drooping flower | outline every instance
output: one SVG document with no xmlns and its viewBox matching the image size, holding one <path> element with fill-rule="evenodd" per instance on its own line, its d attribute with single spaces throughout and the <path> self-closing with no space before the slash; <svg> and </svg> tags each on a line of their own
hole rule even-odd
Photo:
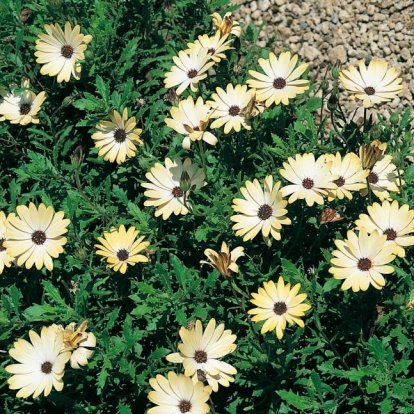
<svg viewBox="0 0 414 414">
<path fill-rule="evenodd" d="M 92 135 L 92 138 L 95 142 L 95 147 L 99 149 L 98 155 L 100 156 L 105 155 L 104 160 L 112 162 L 116 161 L 118 165 L 125 162 L 126 158 L 134 157 L 137 150 L 136 145 L 143 146 L 143 141 L 138 137 L 142 133 L 142 129 L 136 128 L 136 118 L 132 117 L 128 119 L 128 112 L 127 108 L 124 108 L 122 116 L 115 110 L 109 115 L 111 121 L 100 121 L 96 126 L 97 132 Z"/>
<path fill-rule="evenodd" d="M 84 60 L 84 53 L 88 44 L 92 39 L 92 35 L 84 35 L 80 33 L 80 26 L 76 25 L 72 30 L 70 22 L 65 22 L 64 33 L 59 24 L 50 25 L 46 24 L 45 27 L 47 34 L 38 34 L 39 39 L 36 42 L 36 50 L 35 54 L 37 63 L 43 64 L 40 70 L 41 75 L 57 76 L 57 83 L 64 81 L 69 82 L 72 75 L 76 80 L 80 80 L 81 68 L 79 61 Z"/>
<path fill-rule="evenodd" d="M 323 196 L 328 196 L 328 190 L 334 190 L 338 187 L 333 181 L 341 177 L 331 174 L 332 161 L 326 161 L 324 156 L 319 157 L 316 162 L 313 153 L 306 153 L 302 155 L 297 154 L 293 160 L 292 156 L 288 158 L 288 162 L 283 163 L 284 169 L 279 170 L 280 174 L 287 180 L 294 184 L 284 186 L 281 190 L 283 196 L 291 195 L 288 200 L 289 203 L 293 203 L 298 199 L 304 199 L 309 207 L 315 203 L 323 205 L 324 201 Z"/>
<path fill-rule="evenodd" d="M 211 55 L 207 49 L 196 47 L 187 54 L 183 51 L 179 52 L 178 56 L 174 56 L 173 60 L 176 66 L 172 66 L 171 71 L 166 73 L 165 76 L 164 83 L 166 88 L 171 88 L 180 85 L 176 91 L 176 95 L 180 95 L 186 88 L 190 87 L 193 92 L 197 92 L 198 88 L 197 87 L 199 81 L 205 79 L 207 76 L 207 70 L 216 63 L 211 60 Z"/>
<path fill-rule="evenodd" d="M 218 141 L 216 137 L 210 132 L 206 130 L 209 121 L 211 106 L 203 101 L 202 97 L 199 96 L 195 104 L 193 98 L 194 97 L 190 96 L 188 98 L 179 102 L 178 107 L 172 107 L 170 111 L 172 118 L 166 118 L 165 123 L 177 132 L 185 136 L 183 143 L 183 148 L 190 149 L 191 143 L 193 141 L 203 140 L 211 145 L 216 145 Z"/>
<path fill-rule="evenodd" d="M 338 151 L 335 155 L 326 153 L 325 158 L 327 162 L 332 161 L 330 173 L 339 177 L 332 182 L 336 185 L 336 188 L 329 190 L 328 195 L 328 201 L 331 201 L 338 197 L 341 201 L 345 197 L 351 200 L 352 196 L 351 191 L 357 191 L 366 187 L 366 178 L 369 174 L 369 170 L 363 170 L 360 158 L 355 153 L 347 153 L 343 159 Z"/>
<path fill-rule="evenodd" d="M 232 277 L 232 272 L 238 273 L 238 266 L 236 263 L 236 261 L 239 257 L 244 256 L 244 247 L 239 246 L 234 249 L 230 252 L 230 249 L 224 241 L 222 242 L 221 251 L 218 253 L 211 249 L 205 249 L 204 253 L 210 261 L 201 260 L 200 263 L 209 265 L 215 268 L 224 276 L 228 277 Z"/>
<path fill-rule="evenodd" d="M 238 371 L 231 365 L 222 361 L 221 358 L 233 352 L 237 346 L 234 342 L 237 338 L 230 330 L 224 330 L 224 323 L 217 326 L 215 319 L 211 319 L 203 333 L 203 328 L 200 320 L 197 320 L 193 329 L 188 329 L 182 326 L 179 332 L 182 342 L 178 346 L 179 352 L 170 354 L 165 357 L 168 361 L 176 363 L 182 363 L 185 370 L 184 376 L 193 378 L 194 383 L 198 381 L 198 374 L 203 374 L 214 391 L 218 391 L 218 384 L 219 384 L 222 377 L 228 384 L 227 378 L 230 377 L 230 382 L 234 382 L 232 376 Z M 221 376 L 221 373 L 226 375 Z"/>
<path fill-rule="evenodd" d="M 384 155 L 377 161 L 367 176 L 367 180 L 371 190 L 381 201 L 386 200 L 391 200 L 390 191 L 398 193 L 400 192 L 400 187 L 405 184 L 405 181 L 401 178 L 399 176 L 396 165 L 392 163 L 392 155 Z M 366 196 L 368 192 L 366 185 L 360 192 L 362 196 Z"/>
<path fill-rule="evenodd" d="M 395 254 L 400 257 L 405 257 L 405 252 L 404 247 L 410 246 L 414 245 L 414 235 L 409 235 L 414 232 L 414 210 L 410 210 L 406 203 L 400 207 L 395 199 L 390 205 L 390 201 L 383 201 L 382 205 L 375 203 L 367 208 L 369 215 L 364 214 L 360 214 L 359 219 L 355 222 L 357 230 L 362 230 L 364 227 L 369 235 L 376 230 L 379 234 L 383 234 L 387 236 L 386 241 L 386 245 L 393 245 Z"/>
<path fill-rule="evenodd" d="M 271 52 L 268 59 L 259 58 L 258 62 L 265 74 L 253 70 L 249 70 L 249 74 L 255 79 L 247 79 L 246 83 L 257 90 L 257 99 L 260 101 L 265 101 L 265 106 L 269 107 L 272 103 L 288 105 L 290 100 L 309 89 L 309 81 L 304 79 L 297 79 L 304 73 L 308 66 L 307 64 L 303 63 L 295 69 L 298 58 L 297 54 L 292 57 L 290 52 L 282 52 L 278 58 Z"/>
<path fill-rule="evenodd" d="M 4 224 L 7 221 L 5 213 L 2 211 L 0 211 L 0 274 L 2 274 L 4 269 L 4 267 L 10 267 L 12 262 L 14 262 L 15 259 L 8 254 L 8 252 L 7 248 L 3 245 L 6 239 L 4 235 L 6 231 L 6 228 Z"/>
<path fill-rule="evenodd" d="M 68 231 L 66 227 L 70 224 L 70 219 L 63 219 L 64 215 L 63 210 L 55 213 L 52 206 L 46 207 L 42 202 L 37 209 L 33 203 L 29 203 L 29 207 L 22 205 L 16 207 L 18 217 L 12 212 L 5 223 L 6 229 L 5 236 L 6 240 L 2 244 L 6 247 L 9 255 L 17 259 L 16 265 L 21 266 L 25 264 L 26 269 L 30 269 L 34 264 L 39 271 L 44 265 L 50 272 L 53 268 L 53 261 L 51 257 L 56 258 L 64 251 L 62 246 L 66 244 L 67 240 L 63 235 Z"/>
<path fill-rule="evenodd" d="M 359 157 L 361 161 L 363 168 L 372 168 L 375 163 L 382 157 L 387 146 L 387 144 L 383 143 L 378 140 L 374 140 L 366 144 L 362 144 L 359 148 Z"/>
<path fill-rule="evenodd" d="M 43 103 L 46 98 L 46 92 L 41 92 L 37 95 L 28 89 L 30 86 L 30 81 L 26 79 L 22 81 L 21 85 L 22 91 L 18 86 L 14 84 L 10 86 L 10 92 L 4 90 L 0 90 L 0 94 L 2 98 L 0 101 L 0 121 L 8 120 L 13 124 L 27 125 L 28 123 L 38 124 L 39 120 L 36 115 L 40 110 Z"/>
<path fill-rule="evenodd" d="M 388 62 L 377 59 L 372 59 L 367 68 L 362 60 L 359 61 L 359 71 L 351 64 L 347 70 L 345 69 L 340 72 L 339 78 L 344 88 L 353 94 L 349 97 L 353 100 L 362 100 L 364 108 L 369 108 L 376 104 L 389 101 L 395 98 L 403 91 L 402 78 L 398 78 L 399 74 L 395 68 L 391 67 L 388 70 Z"/>
<path fill-rule="evenodd" d="M 385 280 L 382 274 L 389 274 L 394 272 L 394 268 L 388 264 L 394 260 L 394 246 L 386 243 L 387 237 L 385 234 L 381 235 L 375 229 L 370 236 L 365 228 L 361 228 L 358 235 L 349 229 L 346 240 L 335 240 L 335 244 L 338 249 L 331 252 L 335 257 L 329 262 L 333 265 L 329 270 L 335 279 L 345 279 L 342 285 L 342 290 L 346 290 L 350 288 L 355 292 L 360 290 L 365 291 L 371 284 L 377 289 L 381 289 L 385 284 Z"/>
<path fill-rule="evenodd" d="M 124 274 L 126 272 L 128 265 L 134 266 L 136 263 L 143 262 L 148 262 L 148 257 L 139 253 L 146 249 L 150 243 L 148 241 L 142 242 L 145 236 L 137 237 L 140 231 L 131 226 L 127 231 L 124 225 L 120 225 L 119 229 L 112 228 L 110 232 L 105 232 L 103 237 L 98 237 L 100 244 L 94 245 L 100 250 L 97 250 L 97 254 L 105 257 L 107 261 L 107 267 Z"/>
<path fill-rule="evenodd" d="M 9 388 L 14 390 L 19 389 L 16 396 L 19 398 L 26 398 L 33 394 L 33 398 L 37 398 L 43 391 L 44 396 L 48 396 L 53 388 L 60 392 L 63 388 L 63 382 L 64 370 L 66 362 L 70 359 L 71 353 L 68 351 L 62 351 L 63 341 L 63 334 L 56 332 L 55 327 L 42 327 L 40 336 L 32 330 L 29 333 L 31 343 L 23 339 L 18 339 L 14 344 L 14 348 L 9 349 L 9 354 L 20 363 L 6 366 L 5 370 L 14 375 L 8 379 Z"/>
<path fill-rule="evenodd" d="M 211 15 L 212 19 L 213 26 L 222 36 L 228 34 L 232 34 L 236 36 L 236 37 L 240 37 L 242 31 L 239 23 L 233 20 L 231 11 L 226 13 L 223 18 L 216 12 Z"/>
<path fill-rule="evenodd" d="M 189 54 L 193 48 L 206 48 L 211 55 L 211 59 L 216 63 L 220 62 L 221 60 L 226 58 L 224 53 L 226 50 L 233 49 L 230 45 L 232 42 L 232 40 L 227 40 L 229 35 L 222 35 L 218 30 L 215 35 L 209 37 L 207 34 L 201 35 L 198 38 L 194 43 L 188 43 L 187 45 L 189 49 L 185 50 L 185 53 Z"/>
<path fill-rule="evenodd" d="M 154 391 L 150 391 L 148 395 L 149 400 L 158 406 L 149 409 L 147 414 L 164 414 L 171 413 L 178 414 L 182 413 L 193 414 L 209 414 L 210 408 L 207 402 L 212 391 L 210 386 L 204 386 L 202 382 L 193 383 L 192 379 L 180 374 L 178 375 L 171 371 L 168 374 L 168 379 L 161 375 L 157 375 L 156 378 L 151 378 L 149 382 Z"/>
<path fill-rule="evenodd" d="M 63 332 L 63 344 L 62 351 L 71 351 L 70 362 L 72 369 L 81 369 L 81 366 L 84 366 L 88 364 L 88 360 L 93 356 L 94 352 L 91 348 L 95 348 L 96 344 L 96 336 L 91 332 L 86 332 L 87 326 L 87 321 L 83 321 L 76 330 L 76 323 L 71 323 L 64 328 L 60 325 L 53 325 L 58 333 Z"/>
<path fill-rule="evenodd" d="M 212 94 L 212 100 L 206 102 L 212 107 L 211 118 L 216 120 L 211 124 L 211 128 L 218 128 L 224 125 L 224 133 L 227 134 L 233 129 L 237 132 L 239 132 L 242 126 L 249 131 L 251 128 L 246 122 L 244 112 L 251 100 L 254 96 L 255 92 L 254 90 L 248 90 L 246 85 L 236 85 L 234 88 L 232 84 L 228 84 L 225 91 L 219 87 L 216 88 L 216 93 Z"/>
<path fill-rule="evenodd" d="M 287 225 L 291 224 L 291 220 L 285 216 L 287 201 L 282 198 L 282 194 L 279 190 L 280 186 L 280 181 L 273 185 L 273 177 L 269 174 L 264 181 L 264 188 L 263 190 L 258 180 L 250 181 L 246 181 L 246 187 L 242 187 L 240 190 L 245 199 L 235 198 L 232 207 L 236 213 L 242 213 L 230 217 L 230 220 L 237 223 L 231 228 L 237 231 L 235 236 L 244 236 L 243 241 L 252 240 L 260 231 L 268 247 L 271 243 L 269 238 L 269 234 L 277 240 L 281 240 L 281 233 L 282 225 Z"/>
<path fill-rule="evenodd" d="M 146 175 L 150 183 L 143 183 L 142 186 L 149 189 L 143 194 L 150 199 L 144 202 L 144 206 L 152 206 L 156 207 L 155 217 L 161 216 L 165 221 L 173 213 L 176 215 L 186 215 L 191 207 L 188 198 L 192 191 L 205 185 L 205 174 L 204 169 L 199 168 L 198 164 L 192 162 L 190 158 L 185 158 L 184 164 L 180 158 L 176 158 L 173 162 L 170 158 L 165 158 L 165 166 L 157 162 Z"/>
<path fill-rule="evenodd" d="M 261 329 L 261 333 L 265 333 L 269 331 L 275 330 L 276 335 L 279 340 L 283 338 L 284 331 L 286 328 L 286 323 L 292 324 L 296 323 L 303 329 L 304 323 L 301 318 L 312 306 L 308 304 L 302 303 L 307 297 L 306 293 L 298 294 L 302 284 L 298 283 L 292 289 L 290 283 L 285 284 L 282 276 L 280 276 L 277 285 L 272 281 L 262 283 L 264 288 L 259 288 L 258 293 L 252 293 L 253 298 L 249 301 L 258 307 L 248 311 L 248 314 L 253 314 L 252 321 L 255 322 L 265 321 Z"/>
</svg>

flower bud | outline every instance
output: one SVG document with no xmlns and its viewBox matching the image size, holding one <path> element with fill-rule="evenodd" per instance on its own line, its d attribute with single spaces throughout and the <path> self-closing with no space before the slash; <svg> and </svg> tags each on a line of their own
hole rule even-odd
<svg viewBox="0 0 414 414">
<path fill-rule="evenodd" d="M 323 92 L 327 92 L 329 88 L 329 82 L 325 79 L 324 79 L 321 84 L 321 88 Z"/>
<path fill-rule="evenodd" d="M 394 126 L 398 124 L 399 122 L 399 117 L 398 113 L 394 112 L 392 114 L 391 112 L 390 121 L 391 125 L 395 125 Z"/>
<path fill-rule="evenodd" d="M 187 171 L 183 171 L 180 178 L 180 189 L 185 193 L 187 193 L 191 188 L 191 179 Z"/>
<path fill-rule="evenodd" d="M 338 60 L 337 61 L 333 67 L 332 70 L 332 75 L 333 79 L 337 80 L 339 77 L 339 76 L 341 69 L 341 62 L 342 61 Z"/>
<path fill-rule="evenodd" d="M 83 147 L 80 145 L 76 147 L 71 157 L 71 163 L 74 169 L 79 169 L 82 163 L 84 154 L 83 153 Z"/>
<path fill-rule="evenodd" d="M 20 14 L 20 18 L 21 22 L 25 23 L 30 18 L 32 14 L 32 10 L 28 8 L 24 8 L 21 12 Z"/>
</svg>

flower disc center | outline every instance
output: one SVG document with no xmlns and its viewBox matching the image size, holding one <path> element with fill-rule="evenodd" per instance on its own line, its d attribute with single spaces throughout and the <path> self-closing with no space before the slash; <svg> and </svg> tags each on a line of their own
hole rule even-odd
<svg viewBox="0 0 414 414">
<path fill-rule="evenodd" d="M 61 51 L 61 55 L 67 59 L 70 59 L 72 57 L 74 50 L 72 46 L 65 44 L 67 45 L 62 46 Z"/>
<path fill-rule="evenodd" d="M 3 243 L 5 240 L 5 238 L 1 238 L 0 241 L 0 252 L 7 250 L 5 249 L 7 248 L 3 247 Z"/>
<path fill-rule="evenodd" d="M 21 105 L 19 110 L 21 115 L 25 115 L 29 114 L 29 113 L 31 109 L 31 105 L 26 103 Z"/>
<path fill-rule="evenodd" d="M 207 361 L 207 353 L 205 351 L 201 350 L 197 351 L 196 350 L 194 357 L 195 361 L 200 364 L 202 363 L 206 363 Z"/>
<path fill-rule="evenodd" d="M 375 94 L 375 89 L 372 87 L 368 87 L 364 89 L 365 93 L 370 96 Z"/>
<path fill-rule="evenodd" d="M 177 186 L 172 189 L 172 195 L 177 198 L 183 197 L 184 193 L 182 189 L 181 188 Z"/>
<path fill-rule="evenodd" d="M 189 401 L 185 400 L 181 400 L 178 407 L 181 413 L 186 413 L 191 411 L 192 405 Z"/>
<path fill-rule="evenodd" d="M 121 249 L 117 252 L 117 256 L 120 261 L 126 261 L 129 257 L 129 252 L 125 249 Z"/>
<path fill-rule="evenodd" d="M 42 373 L 46 374 L 50 374 L 52 372 L 53 364 L 47 361 L 43 363 L 42 362 L 41 369 Z"/>
<path fill-rule="evenodd" d="M 198 73 L 199 72 L 195 69 L 190 69 L 192 70 L 189 70 L 187 74 L 188 78 L 191 78 L 189 79 L 196 77 Z"/>
<path fill-rule="evenodd" d="M 345 183 L 345 179 L 342 177 L 339 178 L 333 181 L 337 186 L 338 187 L 342 187 Z"/>
<path fill-rule="evenodd" d="M 358 260 L 358 262 L 357 266 L 359 270 L 363 271 L 367 271 L 371 269 L 372 267 L 372 263 L 370 259 L 366 258 L 362 258 Z"/>
<path fill-rule="evenodd" d="M 305 178 L 302 182 L 302 186 L 306 189 L 308 190 L 312 189 L 314 185 L 314 181 L 313 180 L 309 178 Z"/>
<path fill-rule="evenodd" d="M 371 184 L 375 184 L 379 181 L 379 177 L 378 176 L 375 172 L 371 171 L 368 176 L 368 182 Z"/>
<path fill-rule="evenodd" d="M 120 128 L 115 130 L 114 135 L 115 141 L 118 143 L 123 143 L 126 139 L 127 135 L 124 129 L 120 129 Z"/>
<path fill-rule="evenodd" d="M 272 216 L 273 211 L 272 207 L 267 204 L 263 204 L 265 205 L 260 206 L 257 214 L 260 219 L 262 220 L 266 220 Z"/>
<path fill-rule="evenodd" d="M 383 232 L 383 234 L 387 235 L 387 240 L 391 240 L 392 241 L 396 239 L 398 235 L 396 231 L 390 227 Z"/>
<path fill-rule="evenodd" d="M 287 307 L 285 302 L 276 302 L 274 305 L 273 310 L 276 315 L 282 315 L 287 312 Z"/>
<path fill-rule="evenodd" d="M 239 114 L 240 110 L 240 108 L 238 106 L 234 105 L 229 108 L 229 114 L 232 116 L 237 116 Z"/>
<path fill-rule="evenodd" d="M 276 89 L 282 89 L 286 86 L 286 82 L 285 79 L 278 77 L 280 78 L 276 78 L 273 82 L 273 87 Z"/>
<path fill-rule="evenodd" d="M 39 231 L 39 230 L 33 233 L 31 238 L 33 242 L 37 245 L 42 245 L 45 243 L 46 239 L 46 235 L 43 231 Z"/>
</svg>

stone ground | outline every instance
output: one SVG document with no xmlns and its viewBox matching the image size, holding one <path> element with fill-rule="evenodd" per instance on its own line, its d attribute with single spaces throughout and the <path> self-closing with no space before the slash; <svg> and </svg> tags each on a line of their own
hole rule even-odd
<svg viewBox="0 0 414 414">
<path fill-rule="evenodd" d="M 276 33 L 276 37 L 271 50 L 277 55 L 286 48 L 299 55 L 302 62 L 307 62 L 311 65 L 310 78 L 318 74 L 318 79 L 322 78 L 327 66 L 331 66 L 339 59 L 346 68 L 350 63 L 355 65 L 363 58 L 367 64 L 373 57 L 383 59 L 398 70 L 405 86 L 404 92 L 396 99 L 379 107 L 378 111 L 388 120 L 389 116 L 388 109 L 413 108 L 414 82 L 414 0 L 368 0 L 362 1 L 340 0 L 232 0 L 241 7 L 233 13 L 235 19 L 246 24 L 252 22 L 258 26 L 265 21 L 265 25 L 259 37 L 259 45 L 263 46 Z M 342 95 L 341 103 L 350 114 L 361 105 L 347 101 Z M 355 118 L 359 118 L 360 110 Z"/>
</svg>

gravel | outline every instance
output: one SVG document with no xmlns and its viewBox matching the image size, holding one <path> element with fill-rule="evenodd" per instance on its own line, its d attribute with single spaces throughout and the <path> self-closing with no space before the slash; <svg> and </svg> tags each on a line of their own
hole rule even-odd
<svg viewBox="0 0 414 414">
<path fill-rule="evenodd" d="M 412 106 L 414 91 L 414 0 L 368 0 L 362 1 L 340 0 L 252 0 L 233 0 L 233 4 L 239 4 L 240 8 L 233 13 L 235 19 L 246 24 L 251 22 L 258 26 L 265 23 L 258 40 L 258 46 L 264 47 L 274 34 L 276 38 L 270 49 L 277 55 L 286 48 L 297 54 L 303 62 L 307 62 L 311 65 L 310 77 L 318 76 L 320 80 L 327 69 L 339 59 L 345 68 L 352 64 L 356 65 L 363 58 L 367 64 L 373 57 L 383 59 L 398 70 L 405 86 L 403 93 L 397 98 L 376 108 L 385 118 L 389 118 L 388 110 L 406 109 Z M 341 102 L 349 113 L 360 106 L 358 103 L 346 100 L 342 95 Z"/>
</svg>

